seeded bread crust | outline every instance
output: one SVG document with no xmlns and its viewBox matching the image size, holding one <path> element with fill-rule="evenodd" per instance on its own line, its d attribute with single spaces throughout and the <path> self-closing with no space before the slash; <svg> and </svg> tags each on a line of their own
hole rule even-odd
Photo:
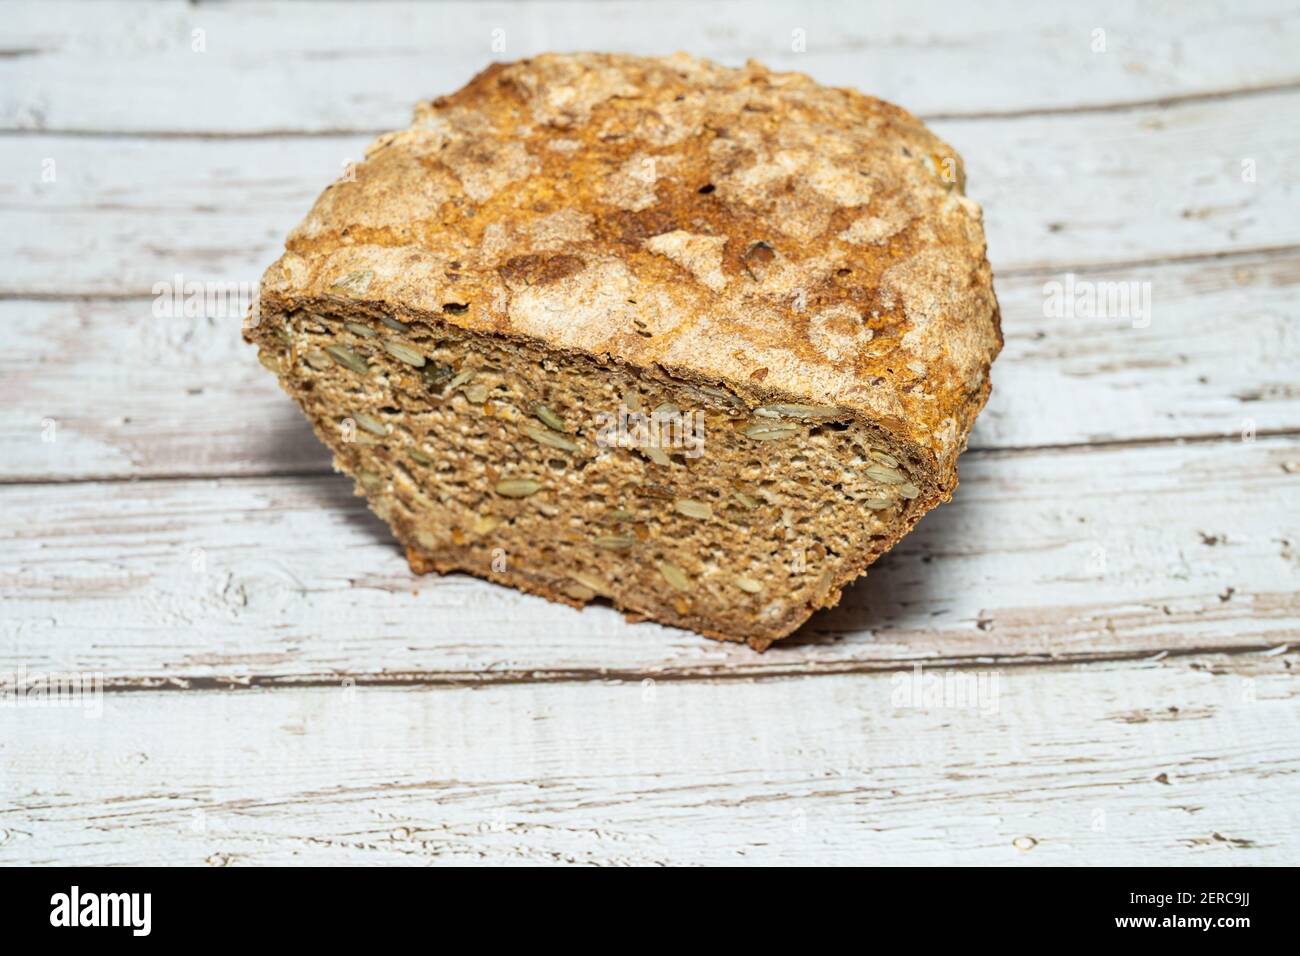
<svg viewBox="0 0 1300 956">
<path fill-rule="evenodd" d="M 782 402 L 834 406 L 872 429 L 922 489 L 903 522 L 856 567 L 838 573 L 824 604 L 956 487 L 956 460 L 989 393 L 989 367 L 1003 344 L 978 205 L 964 196 L 964 170 L 959 156 L 903 109 L 850 90 L 822 87 L 800 73 L 773 73 L 753 61 L 736 70 L 681 54 L 659 58 L 589 54 L 551 54 L 488 68 L 457 93 L 419 105 L 411 128 L 379 137 L 353 173 L 326 189 L 262 281 L 261 315 L 340 304 L 415 319 L 425 317 L 473 333 L 520 340 L 733 393 L 750 408 Z M 412 567 L 496 575 L 453 556 L 412 552 Z M 569 604 L 576 602 L 543 583 L 508 582 Z"/>
</svg>

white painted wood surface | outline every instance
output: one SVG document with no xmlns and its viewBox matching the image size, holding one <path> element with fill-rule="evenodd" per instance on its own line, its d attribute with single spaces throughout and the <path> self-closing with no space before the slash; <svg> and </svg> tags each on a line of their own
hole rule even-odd
<svg viewBox="0 0 1300 956">
<path fill-rule="evenodd" d="M 593 2 L 284 3 L 173 4 L 161 11 L 151 2 L 61 3 L 38 0 L 5 17 L 5 47 L 17 54 L 0 60 L 0 125 L 11 128 L 111 132 L 261 134 L 366 130 L 380 132 L 406 124 L 412 100 L 454 90 L 491 60 L 510 60 L 549 50 L 587 49 L 656 54 L 685 50 L 734 65 L 756 57 L 775 69 L 805 71 L 824 83 L 858 87 L 928 116 L 1067 111 L 1294 86 L 1300 81 L 1293 53 L 1300 35 L 1300 10 L 1288 0 L 1190 4 L 1173 0 L 1140 4 L 1111 0 L 1074 7 L 1007 0 L 974 4 L 954 0 L 786 2 Z M 1094 52 L 1097 29 L 1105 32 L 1105 52 Z M 203 52 L 195 52 L 195 30 L 202 30 Z M 112 64 L 114 76 L 106 78 L 99 65 Z M 800 29 L 805 52 L 794 51 Z"/>
<path fill-rule="evenodd" d="M 906 675 L 834 675 L 786 680 L 523 684 L 476 689 L 335 687 L 297 690 L 111 694 L 99 719 L 74 709 L 18 710 L 5 740 L 5 771 L 14 782 L 0 818 L 0 861 L 186 864 L 298 864 L 597 863 L 601 864 L 890 863 L 1029 865 L 1109 863 L 1223 865 L 1295 863 L 1299 719 L 1294 656 L 1237 655 L 1135 664 L 963 671 L 988 689 L 977 707 L 911 706 Z"/>
<path fill-rule="evenodd" d="M 99 718 L 61 707 L 0 707 L 0 863 L 763 863 L 1222 864 L 1300 862 L 1300 384 L 1300 76 L 1294 55 L 1300 22 L 1295 4 L 973 5 L 949 1 L 903 5 L 548 3 L 349 4 L 10 4 L 0 25 L 0 652 L 0 673 L 94 672 L 106 684 Z M 750 57 L 885 96 L 925 115 L 967 158 L 973 195 L 984 205 L 1007 340 L 954 502 L 931 515 L 833 610 L 763 656 L 656 625 L 629 625 L 607 607 L 577 612 L 464 577 L 417 579 L 239 340 L 234 317 L 154 318 L 149 293 L 159 280 L 254 281 L 319 189 L 378 131 L 405 123 L 413 99 L 451 90 L 488 62 L 494 27 L 505 25 L 505 59 L 545 48 L 688 49 L 732 63 Z M 1073 270 L 1092 280 L 1150 282 L 1152 320 L 1045 318 L 1043 285 Z M 900 699 L 918 662 L 926 676 L 984 680 L 976 707 Z"/>
</svg>

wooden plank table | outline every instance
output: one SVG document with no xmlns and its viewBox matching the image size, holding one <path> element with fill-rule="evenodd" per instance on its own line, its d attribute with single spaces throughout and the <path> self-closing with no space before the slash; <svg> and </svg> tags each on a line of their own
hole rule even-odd
<svg viewBox="0 0 1300 956">
<path fill-rule="evenodd" d="M 1294 3 L 975 5 L 945 0 L 901 5 L 554 3 L 323 4 L 23 3 L 7 6 L 0 30 L 0 676 L 93 675 L 104 687 L 96 708 L 0 706 L 0 864 L 577 863 L 1297 864 L 1300 860 L 1300 68 L 1300 10 Z M 932 514 L 833 609 L 764 655 L 652 624 L 630 625 L 607 607 L 575 611 L 463 576 L 413 579 L 385 527 L 369 514 L 239 336 L 238 315 L 156 316 L 152 292 L 159 281 L 254 282 L 315 195 L 378 132 L 403 125 L 414 99 L 452 90 L 492 60 L 571 48 L 697 53 L 735 64 L 749 57 L 884 96 L 925 116 L 968 160 L 970 193 L 983 204 L 1007 342 L 953 502 Z M 1149 284 L 1149 317 L 1054 318 L 1043 308 L 1050 285 L 1078 280 Z"/>
</svg>

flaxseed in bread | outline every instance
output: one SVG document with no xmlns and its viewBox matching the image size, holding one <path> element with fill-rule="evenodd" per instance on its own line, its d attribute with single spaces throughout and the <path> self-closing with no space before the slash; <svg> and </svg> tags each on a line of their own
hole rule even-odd
<svg viewBox="0 0 1300 956">
<path fill-rule="evenodd" d="M 376 512 L 391 525 L 416 571 L 465 571 L 575 606 L 603 597 L 629 614 L 764 648 L 825 606 L 956 487 L 956 459 L 989 392 L 989 368 L 1002 343 L 978 205 L 965 197 L 962 160 L 913 116 L 885 102 L 751 64 L 732 70 L 690 56 L 548 55 L 487 69 L 457 93 L 419 105 L 411 128 L 379 137 L 353 175 L 327 188 L 264 277 L 258 313 L 245 332 Z"/>
</svg>

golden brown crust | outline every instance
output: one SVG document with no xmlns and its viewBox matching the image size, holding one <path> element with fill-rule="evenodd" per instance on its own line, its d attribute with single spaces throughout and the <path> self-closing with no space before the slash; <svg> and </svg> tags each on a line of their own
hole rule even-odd
<svg viewBox="0 0 1300 956">
<path fill-rule="evenodd" d="M 328 298 L 361 299 L 397 313 L 432 314 L 468 330 L 528 338 L 643 368 L 657 365 L 680 378 L 732 388 L 751 404 L 780 400 L 841 406 L 884 429 L 947 497 L 955 483 L 955 460 L 988 393 L 988 370 L 1002 343 L 978 206 L 964 196 L 961 159 L 908 112 L 854 91 L 822 87 L 800 73 L 773 73 L 754 62 L 735 70 L 680 54 L 662 59 L 600 54 L 550 54 L 487 69 L 457 93 L 420 106 L 410 129 L 379 137 L 354 175 L 327 189 L 263 280 L 263 310 Z"/>
</svg>

